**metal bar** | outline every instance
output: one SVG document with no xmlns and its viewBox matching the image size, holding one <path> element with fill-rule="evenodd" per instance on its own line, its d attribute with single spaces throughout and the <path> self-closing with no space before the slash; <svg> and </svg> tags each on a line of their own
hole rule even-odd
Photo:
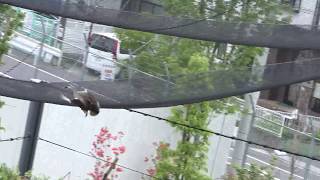
<svg viewBox="0 0 320 180">
<path fill-rule="evenodd" d="M 248 137 L 249 136 L 252 129 L 253 128 L 256 115 L 256 101 L 254 101 L 252 94 L 249 94 L 251 109 L 252 113 L 251 114 L 251 118 L 249 128 L 247 132 L 247 139 Z M 244 155 L 242 159 L 241 166 L 244 167 L 247 160 L 247 156 L 249 148 L 249 144 L 246 143 L 244 151 Z"/>
<path fill-rule="evenodd" d="M 24 174 L 32 169 L 34 160 L 37 143 L 40 128 L 44 104 L 39 102 L 30 102 L 28 115 L 27 118 L 24 134 L 25 137 L 30 137 L 23 140 L 22 145 L 19 161 L 19 171 L 21 175 L 25 175 Z"/>
<path fill-rule="evenodd" d="M 86 51 L 85 49 L 82 65 L 82 68 L 81 79 L 83 82 L 85 75 L 86 65 L 87 63 L 89 51 L 89 43 L 88 39 L 90 37 L 91 31 L 88 36 L 88 38 L 84 32 L 83 35 L 83 37 L 85 41 L 86 45 L 85 46 Z"/>
<path fill-rule="evenodd" d="M 42 37 L 40 47 L 38 54 L 35 58 L 33 64 L 36 68 L 34 74 L 34 78 L 37 78 L 38 74 L 38 68 L 37 68 L 39 60 L 41 60 L 42 57 L 40 56 L 42 56 L 44 43 L 45 42 L 46 32 L 43 18 L 42 16 L 40 19 L 41 20 L 42 32 Z"/>
</svg>

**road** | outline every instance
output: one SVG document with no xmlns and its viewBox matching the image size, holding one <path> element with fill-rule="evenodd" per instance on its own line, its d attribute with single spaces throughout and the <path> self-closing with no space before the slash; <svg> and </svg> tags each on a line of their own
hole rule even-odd
<svg viewBox="0 0 320 180">
<path fill-rule="evenodd" d="M 250 147 L 248 151 L 246 165 L 252 164 L 253 163 L 262 166 L 271 166 L 272 158 L 275 157 L 278 159 L 274 162 L 274 171 L 273 171 L 276 178 L 281 179 L 289 179 L 290 174 L 291 156 L 290 157 L 285 154 L 285 153 L 282 155 L 278 155 L 259 148 L 254 147 Z M 294 173 L 294 178 L 295 180 L 299 180 L 304 179 L 305 167 L 305 162 L 302 161 L 301 158 L 298 158 L 295 164 Z M 309 179 L 312 180 L 316 180 L 320 179 L 320 163 L 315 161 L 312 161 L 312 162 Z M 230 155 L 232 154 L 233 150 L 231 147 L 230 151 Z M 229 157 L 229 165 L 231 162 L 231 157 Z"/>
<path fill-rule="evenodd" d="M 3 63 L 0 67 L 0 72 L 4 73 L 16 79 L 25 80 L 31 80 L 29 79 L 34 78 L 37 73 L 36 78 L 50 82 L 73 81 L 80 81 L 82 73 L 82 68 L 80 63 L 75 61 L 73 62 L 63 62 L 61 67 L 55 66 L 50 63 L 46 63 L 42 61 L 38 61 L 37 67 L 33 65 L 34 57 L 29 57 L 25 54 L 15 50 L 12 50 L 10 54 L 3 56 Z M 95 74 L 85 71 L 84 80 L 98 80 L 99 76 Z"/>
</svg>

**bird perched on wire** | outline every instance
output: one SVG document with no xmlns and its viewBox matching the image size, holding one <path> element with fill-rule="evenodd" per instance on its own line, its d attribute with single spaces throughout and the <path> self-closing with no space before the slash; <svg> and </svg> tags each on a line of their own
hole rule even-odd
<svg viewBox="0 0 320 180">
<path fill-rule="evenodd" d="M 72 98 L 67 98 L 66 96 L 62 95 L 62 98 L 69 102 L 71 104 L 80 107 L 81 109 L 85 114 L 87 116 L 89 111 L 91 116 L 95 116 L 99 114 L 100 110 L 100 105 L 93 94 L 86 89 L 78 90 L 73 86 L 72 87 L 71 85 L 64 88 L 68 88 L 72 89 L 73 93 L 72 92 L 73 96 Z"/>
<path fill-rule="evenodd" d="M 70 82 L 69 81 L 70 84 L 64 88 L 68 88 L 72 90 L 72 97 L 70 98 L 67 97 L 63 94 L 61 94 L 61 98 L 65 100 L 71 104 L 77 106 L 81 108 L 81 109 L 85 114 L 87 116 L 89 111 L 91 116 L 95 116 L 99 114 L 100 110 L 100 105 L 93 94 L 86 89 L 79 86 Z M 31 81 L 35 83 L 49 83 L 46 81 L 42 81 L 44 80 L 32 78 Z M 1 73 L 0 75 L 1 77 Z"/>
</svg>

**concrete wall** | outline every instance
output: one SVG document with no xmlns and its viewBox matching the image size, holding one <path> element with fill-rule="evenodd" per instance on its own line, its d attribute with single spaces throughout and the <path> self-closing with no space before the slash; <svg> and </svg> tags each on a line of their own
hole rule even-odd
<svg viewBox="0 0 320 180">
<path fill-rule="evenodd" d="M 0 140 L 9 138 L 20 137 L 24 136 L 24 129 L 28 111 L 29 105 L 29 101 L 20 100 L 11 98 L 1 97 L 0 100 L 6 103 L 2 108 L 0 108 L 1 125 L 7 129 L 4 131 L 0 131 Z M 22 141 L 14 141 L 10 142 L 0 142 L 0 163 L 6 163 L 9 167 L 16 168 L 18 164 L 20 151 L 21 149 Z"/>
<path fill-rule="evenodd" d="M 313 18 L 316 6 L 316 4 L 317 0 L 301 0 L 301 7 L 299 13 L 294 13 L 292 17 L 292 22 L 291 24 L 307 25 L 311 25 L 312 23 Z"/>
<path fill-rule="evenodd" d="M 229 153 L 230 152 L 229 150 L 233 142 L 233 140 L 224 138 L 219 136 L 214 135 L 212 136 L 211 136 L 209 140 L 211 144 L 209 151 L 208 158 L 208 167 L 210 176 L 215 179 L 221 178 L 226 172 L 227 170 L 227 165 L 228 159 L 232 158 L 231 157 Z M 212 117 L 212 122 L 210 125 L 210 129 L 216 132 L 231 136 L 234 136 L 235 127 L 238 116 L 237 114 L 229 115 L 227 116 L 223 114 L 217 114 Z"/>
<path fill-rule="evenodd" d="M 106 126 L 111 132 L 116 133 L 120 130 L 126 134 L 121 141 L 121 144 L 125 145 L 127 150 L 125 154 L 121 155 L 118 163 L 133 169 L 144 172 L 151 165 L 143 161 L 146 156 L 154 155 L 155 149 L 152 143 L 162 141 L 170 143 L 170 146 L 175 147 L 177 141 L 182 138 L 168 123 L 134 113 L 123 110 L 105 109 L 96 117 L 85 117 L 82 111 L 78 108 L 47 104 L 44 109 L 42 123 L 39 137 L 76 149 L 85 153 L 89 153 L 92 147 L 92 143 L 95 139 L 94 135 L 98 133 L 101 127 Z M 57 179 L 70 172 L 69 179 L 82 180 L 89 177 L 87 174 L 93 169 L 96 160 L 53 145 L 39 140 L 36 153 L 33 172 L 39 175 L 43 174 L 49 176 L 53 179 Z M 2 125 L 6 127 L 6 132 L 0 133 L 0 138 L 10 137 L 23 136 L 24 129 L 29 103 L 28 101 L 18 100 L 9 98 L 1 97 L 7 105 L 0 109 L 0 116 L 2 119 Z M 215 136 L 211 136 L 208 157 L 208 174 L 215 178 L 221 177 L 225 173 L 231 144 L 231 140 Z M 17 168 L 21 145 L 21 141 L 14 142 L 0 143 L 0 163 L 5 163 L 10 167 Z M 233 130 L 235 126 L 235 116 L 211 115 L 211 120 L 210 129 L 229 135 L 233 135 Z M 141 111 L 162 117 L 167 117 L 170 112 L 170 108 L 157 108 L 155 109 L 141 109 Z M 126 170 L 120 174 L 119 180 L 137 179 L 141 179 L 141 174 Z"/>
<path fill-rule="evenodd" d="M 181 138 L 179 134 L 165 122 L 160 121 L 123 110 L 115 110 L 107 109 L 103 110 L 99 116 L 85 118 L 82 112 L 77 108 L 52 105 L 45 105 L 42 127 L 41 126 L 40 137 L 80 150 L 86 153 L 90 151 L 92 142 L 95 136 L 101 127 L 106 126 L 113 132 L 123 131 L 125 135 L 121 142 L 126 146 L 127 151 L 120 159 L 119 164 L 135 169 L 139 171 L 145 172 L 149 165 L 143 161 L 145 157 L 155 153 L 152 143 L 162 141 L 168 142 L 171 146 L 175 146 L 177 141 Z M 51 145 L 40 141 L 38 145 L 38 149 L 36 154 L 34 170 L 36 173 L 49 175 L 55 179 L 71 172 L 70 179 L 84 179 L 89 171 L 92 170 L 95 160 Z M 214 177 L 221 177 L 225 172 L 229 149 L 232 142 L 227 139 L 213 136 L 209 139 L 211 143 L 208 162 L 209 168 L 208 173 Z M 224 117 L 224 115 L 216 115 L 212 117 L 211 129 L 231 135 L 235 124 L 234 116 Z M 169 114 L 169 108 L 158 108 L 156 109 L 144 109 L 142 111 L 162 117 L 167 117 Z M 124 173 L 121 173 L 119 179 L 127 180 L 128 179 L 141 179 L 141 175 L 125 169 Z"/>
</svg>

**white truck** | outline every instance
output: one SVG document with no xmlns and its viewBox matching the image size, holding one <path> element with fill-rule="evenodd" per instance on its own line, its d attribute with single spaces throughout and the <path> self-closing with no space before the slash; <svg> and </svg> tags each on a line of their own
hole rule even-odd
<svg viewBox="0 0 320 180">
<path fill-rule="evenodd" d="M 111 79 L 119 72 L 120 68 L 117 64 L 116 62 L 122 60 L 130 58 L 130 55 L 126 54 L 121 54 L 120 51 L 120 41 L 116 36 L 114 33 L 93 33 L 90 38 L 88 58 L 87 57 L 86 67 L 91 70 L 101 73 L 102 80 L 104 75 L 105 76 L 109 76 L 111 77 L 106 77 L 107 79 Z"/>
</svg>

